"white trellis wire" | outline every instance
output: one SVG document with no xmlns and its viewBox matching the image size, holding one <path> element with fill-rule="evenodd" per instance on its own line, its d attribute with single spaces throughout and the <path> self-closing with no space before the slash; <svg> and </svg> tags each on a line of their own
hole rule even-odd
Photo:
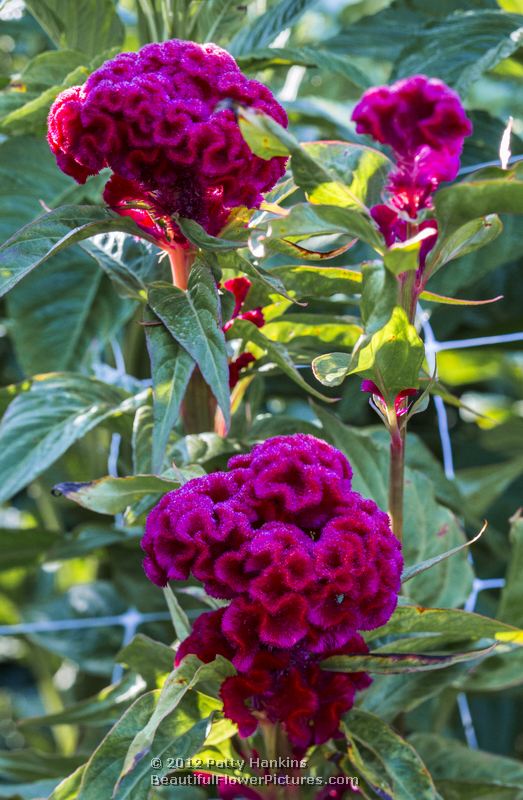
<svg viewBox="0 0 523 800">
<path fill-rule="evenodd" d="M 455 350 L 523 341 L 523 332 L 493 336 L 489 336 L 439 342 L 436 338 L 429 320 L 430 316 L 426 311 L 420 310 L 419 315 L 425 340 L 425 346 L 429 370 L 431 375 L 435 373 L 437 353 L 446 350 Z M 441 397 L 435 395 L 434 400 L 442 451 L 445 475 L 450 481 L 455 478 L 453 451 L 445 405 Z M 469 747 L 478 749 L 478 740 L 466 693 L 460 692 L 457 698 L 459 712 L 465 736 Z M 503 588 L 505 584 L 505 578 L 480 579 L 475 577 L 471 591 L 465 603 L 465 610 L 471 612 L 475 609 L 479 594 L 483 591 Z M 472 554 L 468 555 L 472 563 Z"/>
</svg>

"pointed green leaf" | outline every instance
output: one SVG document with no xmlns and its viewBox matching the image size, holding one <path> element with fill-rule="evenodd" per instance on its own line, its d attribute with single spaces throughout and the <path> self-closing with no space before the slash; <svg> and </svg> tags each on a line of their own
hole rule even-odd
<svg viewBox="0 0 523 800">
<path fill-rule="evenodd" d="M 26 486 L 52 464 L 75 442 L 96 426 L 108 419 L 134 410 L 137 401 L 122 390 L 85 376 L 71 373 L 51 373 L 46 375 L 36 376 L 31 380 L 30 388 L 17 396 L 9 406 L 0 424 L 0 449 L 2 456 L 0 467 L 0 502 L 4 501 Z"/>
<path fill-rule="evenodd" d="M 419 672 L 443 669 L 458 663 L 476 660 L 491 654 L 497 643 L 488 647 L 469 651 L 442 655 L 432 654 L 423 654 L 414 652 L 381 654 L 372 652 L 364 656 L 333 656 L 323 661 L 321 665 L 324 670 L 339 672 L 355 672 L 364 671 L 373 673 L 394 674 Z M 412 647 L 416 647 L 415 641 Z"/>
<path fill-rule="evenodd" d="M 129 506 L 148 496 L 156 497 L 180 487 L 180 481 L 154 475 L 135 475 L 126 477 L 116 477 L 108 476 L 91 482 L 77 483 L 70 482 L 57 484 L 53 491 L 82 506 L 98 513 L 113 515 L 122 512 Z"/>
<path fill-rule="evenodd" d="M 197 265 L 192 268 L 187 293 L 167 283 L 156 283 L 149 286 L 148 300 L 151 307 L 180 346 L 185 349 L 197 364 L 205 380 L 215 397 L 224 415 L 227 425 L 230 419 L 230 396 L 228 382 L 228 369 L 225 339 L 222 329 L 218 296 L 215 281 L 208 267 L 201 265 Z"/>
<path fill-rule="evenodd" d="M 309 238 L 327 235 L 340 234 L 361 239 L 377 249 L 381 248 L 381 238 L 370 217 L 359 210 L 333 205 L 304 204 L 295 205 L 286 216 L 270 220 L 267 236 L 287 239 L 292 242 L 299 242 Z"/>
<path fill-rule="evenodd" d="M 120 780 L 124 779 L 126 775 L 136 768 L 137 763 L 145 757 L 150 751 L 158 729 L 161 724 L 179 705 L 189 690 L 193 688 L 201 681 L 213 676 L 217 669 L 222 670 L 227 663 L 221 656 L 215 661 L 208 664 L 203 664 L 194 656 L 187 656 L 182 662 L 166 679 L 153 711 L 145 722 L 135 728 L 134 735 L 129 745 L 121 772 Z M 229 675 L 235 674 L 234 668 L 230 665 Z"/>
<path fill-rule="evenodd" d="M 441 800 L 428 771 L 420 757 L 411 745 L 396 733 L 378 717 L 358 709 L 353 709 L 342 721 L 342 728 L 350 743 L 349 757 L 365 779 L 378 793 L 382 792 L 393 800 Z M 360 746 L 371 752 L 375 759 L 374 766 L 371 771 L 359 751 Z"/>
<path fill-rule="evenodd" d="M 146 234 L 141 231 L 130 218 L 117 215 L 107 209 L 94 206 L 65 206 L 44 214 L 17 231 L 9 240 L 0 246 L 0 296 L 4 295 L 28 273 L 64 248 L 100 233 L 117 230 L 148 238 Z"/>
<path fill-rule="evenodd" d="M 349 374 L 359 373 L 373 380 L 380 389 L 388 405 L 393 406 L 395 398 L 402 390 L 419 386 L 419 373 L 424 357 L 424 346 L 414 326 L 409 323 L 406 315 L 402 308 L 396 306 L 388 323 L 373 335 L 369 342 L 355 354 L 356 364 L 350 369 Z"/>
<path fill-rule="evenodd" d="M 438 237 L 438 241 L 427 257 L 425 271 L 426 276 L 433 275 L 445 264 L 455 259 L 468 254 L 488 244 L 498 237 L 503 229 L 503 224 L 496 214 L 491 214 L 472 220 L 454 231 L 448 236 Z"/>
<path fill-rule="evenodd" d="M 195 366 L 193 358 L 173 337 L 164 325 L 146 325 L 146 334 L 153 384 L 153 411 L 154 417 L 152 447 L 152 469 L 155 473 L 161 471 L 163 464 L 168 441 L 174 425 L 178 421 L 182 401 Z M 146 318 L 147 323 L 158 319 L 149 313 Z"/>
<path fill-rule="evenodd" d="M 298 385 L 308 393 L 318 398 L 331 403 L 331 399 L 326 397 L 308 384 L 301 376 L 299 372 L 294 365 L 291 357 L 284 346 L 281 343 L 268 339 L 259 328 L 252 323 L 246 320 L 236 319 L 233 324 L 228 333 L 229 338 L 242 338 L 245 343 L 251 343 L 257 351 L 259 356 L 266 354 L 268 359 L 274 363 Z"/>
<path fill-rule="evenodd" d="M 175 653 L 172 648 L 139 632 L 129 644 L 122 648 L 117 654 L 115 658 L 117 662 L 125 665 L 134 672 L 142 676 L 149 686 L 156 686 L 158 679 L 162 676 L 171 672 L 173 668 Z"/>
<path fill-rule="evenodd" d="M 512 169 L 490 168 L 474 174 L 469 179 L 442 189 L 435 196 L 436 213 L 442 235 L 452 232 L 469 222 L 478 218 L 501 213 L 523 214 L 523 164 L 519 163 Z"/>
</svg>

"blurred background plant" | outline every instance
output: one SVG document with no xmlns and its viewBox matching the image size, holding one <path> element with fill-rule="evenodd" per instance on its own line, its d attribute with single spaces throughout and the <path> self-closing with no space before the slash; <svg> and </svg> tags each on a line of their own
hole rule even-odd
<svg viewBox="0 0 523 800">
<path fill-rule="evenodd" d="M 5 412 L 14 394 L 30 389 L 32 375 L 58 372 L 40 383 L 54 392 L 46 407 L 27 408 L 15 464 L 6 438 L 0 456 L 0 545 L 1 713 L 0 797 L 43 798 L 85 758 L 154 671 L 88 703 L 83 702 L 123 676 L 115 656 L 138 632 L 167 643 L 174 637 L 162 595 L 144 578 L 138 544 L 143 518 L 140 507 L 101 517 L 91 510 L 50 494 L 54 484 L 151 471 L 144 455 L 151 407 L 136 401 L 137 414 L 114 412 L 122 404 L 150 391 L 150 370 L 139 302 L 126 291 L 118 291 L 104 268 L 104 254 L 77 244 L 54 257 L 11 291 L 0 307 L 1 407 Z M 299 141 L 334 139 L 368 144 L 350 122 L 352 108 L 367 87 L 418 72 L 438 76 L 461 93 L 475 127 L 464 147 L 462 176 L 481 165 L 499 165 L 503 134 L 512 118 L 511 159 L 523 158 L 523 3 L 519 0 L 444 0 L 431 4 L 418 0 L 287 0 L 238 3 L 219 0 L 113 2 L 109 0 L 3 0 L 0 4 L 0 232 L 2 242 L 45 209 L 68 203 L 100 203 L 100 177 L 79 188 L 57 169 L 44 138 L 48 108 L 61 89 L 84 81 L 90 71 L 116 52 L 174 36 L 218 43 L 231 51 L 244 71 L 268 84 L 289 113 L 290 128 Z M 431 479 L 438 502 L 461 517 L 470 533 L 485 516 L 490 530 L 474 548 L 475 568 L 485 590 L 472 595 L 469 574 L 448 572 L 446 579 L 464 582 L 454 590 L 481 612 L 523 625 L 523 598 L 516 571 L 523 566 L 523 532 L 517 519 L 508 533 L 523 496 L 523 281 L 523 233 L 518 217 L 506 216 L 502 237 L 475 254 L 465 255 L 437 275 L 429 289 L 443 295 L 484 299 L 503 294 L 498 304 L 454 308 L 425 303 L 425 340 L 435 337 L 439 377 L 449 394 L 410 423 L 409 466 Z M 438 733 L 503 756 L 523 757 L 523 658 L 495 656 L 471 677 L 455 669 L 436 699 L 425 687 L 421 703 L 408 708 L 402 723 L 439 779 L 447 780 L 478 773 L 477 763 L 451 759 Z M 208 470 L 221 467 L 229 455 L 254 441 L 280 432 L 313 431 L 321 423 L 327 438 L 350 436 L 337 422 L 349 423 L 352 439 L 346 446 L 379 460 L 384 436 L 356 377 L 325 393 L 342 398 L 327 412 L 310 403 L 301 387 L 267 358 L 243 388 L 247 397 L 225 441 L 212 434 L 185 436 L 178 425 L 170 441 L 170 457 L 183 466 L 197 462 Z M 307 308 L 274 307 L 266 287 L 255 284 L 250 304 L 266 306 L 266 336 L 285 345 L 301 375 L 315 387 L 310 360 L 333 349 L 349 351 L 354 343 L 348 328 L 358 306 L 338 288 L 329 295 L 307 291 Z M 128 237 L 124 256 L 147 274 L 158 268 L 154 251 Z M 102 382 L 88 398 L 70 387 L 66 375 L 72 371 Z M 328 266 L 351 267 L 367 256 L 359 243 Z M 202 599 L 196 588 L 187 585 L 184 606 L 190 619 L 201 610 Z M 289 265 L 289 256 L 274 254 L 264 267 Z M 120 657 L 139 674 L 140 652 Z M 98 403 L 99 418 L 81 428 L 88 411 Z M 503 581 L 511 564 L 512 583 L 499 602 Z M 508 768 L 505 762 L 491 762 L 492 777 Z M 75 627 L 60 629 L 59 620 L 73 620 Z M 94 618 L 100 623 L 83 627 L 82 620 Z M 85 435 L 70 432 L 76 424 Z"/>
</svg>

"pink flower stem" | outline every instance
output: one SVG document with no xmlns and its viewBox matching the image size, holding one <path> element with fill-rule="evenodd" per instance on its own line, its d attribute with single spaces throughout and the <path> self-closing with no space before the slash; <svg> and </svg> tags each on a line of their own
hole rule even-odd
<svg viewBox="0 0 523 800">
<path fill-rule="evenodd" d="M 181 414 L 186 435 L 191 434 L 213 431 L 215 427 L 215 421 L 217 405 L 213 396 L 199 369 L 195 368 L 188 385 L 182 405 Z M 181 246 L 174 246 L 167 250 L 171 267 L 173 283 L 179 289 L 187 291 L 190 273 L 195 256 L 195 251 L 191 248 L 185 248 Z"/>
</svg>

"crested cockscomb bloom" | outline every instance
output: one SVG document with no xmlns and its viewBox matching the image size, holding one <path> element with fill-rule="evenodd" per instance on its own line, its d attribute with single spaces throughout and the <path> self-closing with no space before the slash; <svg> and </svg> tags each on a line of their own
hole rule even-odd
<svg viewBox="0 0 523 800">
<path fill-rule="evenodd" d="M 415 218 L 419 210 L 431 206 L 431 196 L 441 182 L 453 180 L 457 175 L 464 139 L 472 133 L 472 127 L 458 95 L 441 81 L 421 75 L 417 75 L 399 81 L 390 86 L 376 87 L 366 91 L 352 113 L 357 132 L 370 135 L 379 142 L 391 146 L 396 164 L 389 175 L 388 188 L 391 203 L 396 209 L 406 212 L 411 218 Z"/>
<path fill-rule="evenodd" d="M 205 662 L 220 654 L 231 661 L 239 673 L 222 686 L 226 715 L 238 723 L 242 736 L 253 732 L 260 713 L 272 721 L 281 720 L 296 751 L 336 734 L 341 714 L 351 707 L 355 691 L 367 685 L 368 677 L 322 671 L 320 664 L 328 655 L 367 652 L 358 631 L 376 628 L 386 623 L 396 607 L 402 565 L 401 546 L 391 531 L 387 515 L 352 489 L 352 469 L 344 455 L 326 443 L 306 434 L 272 438 L 254 447 L 251 452 L 230 458 L 228 471 L 197 478 L 165 496 L 150 513 L 142 543 L 146 556 L 143 567 L 151 581 L 164 586 L 169 580 L 198 579 L 210 595 L 230 602 L 226 607 L 199 616 L 189 637 L 179 646 L 177 661 L 192 652 Z"/>
<path fill-rule="evenodd" d="M 231 56 L 216 45 L 172 40 L 159 44 L 147 45 L 137 52 L 120 54 L 94 71 L 83 86 L 69 88 L 59 95 L 51 108 L 48 123 L 48 141 L 61 169 L 80 183 L 107 167 L 114 172 L 104 192 L 105 201 L 118 213 L 130 216 L 165 248 L 185 241 L 172 218 L 174 214 L 197 221 L 211 234 L 216 235 L 226 222 L 231 209 L 239 206 L 258 207 L 264 192 L 270 190 L 285 170 L 285 158 L 264 160 L 253 155 L 241 134 L 232 105 L 238 103 L 264 112 L 283 125 L 287 124 L 286 114 L 265 86 L 244 76 Z"/>
</svg>

